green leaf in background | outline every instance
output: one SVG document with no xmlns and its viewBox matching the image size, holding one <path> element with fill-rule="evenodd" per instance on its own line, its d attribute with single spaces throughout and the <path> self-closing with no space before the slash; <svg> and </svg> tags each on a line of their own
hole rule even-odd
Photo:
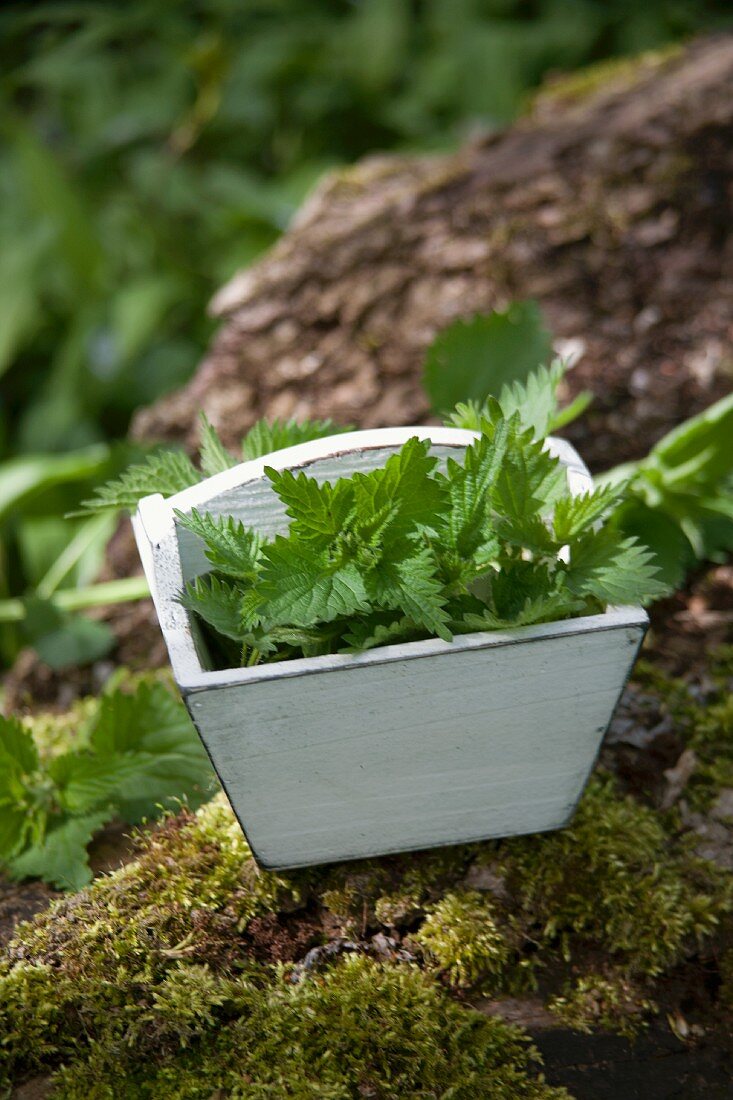
<svg viewBox="0 0 733 1100">
<path fill-rule="evenodd" d="M 428 351 L 425 364 L 424 383 L 434 413 L 445 412 L 461 402 L 475 401 L 482 402 L 490 395 L 498 397 L 503 387 L 525 381 L 530 373 L 550 359 L 552 351 L 550 334 L 545 327 L 539 307 L 534 301 L 515 302 L 505 310 L 455 322 L 438 335 Z"/>
<path fill-rule="evenodd" d="M 87 847 L 93 836 L 109 819 L 109 813 L 103 809 L 85 816 L 68 818 L 48 831 L 41 842 L 27 849 L 11 859 L 8 864 L 14 878 L 21 879 L 31 877 L 38 877 L 58 888 L 73 891 L 79 890 L 92 879 L 87 853 Z"/>
<path fill-rule="evenodd" d="M 254 424 L 242 441 L 242 458 L 246 461 L 267 455 L 275 451 L 313 440 L 336 434 L 341 434 L 350 430 L 350 426 L 337 425 L 331 420 L 314 420 L 299 422 L 294 420 L 282 421 L 276 419 L 271 422 L 260 420 Z"/>
<path fill-rule="evenodd" d="M 111 480 L 97 488 L 93 497 L 82 502 L 82 514 L 94 514 L 106 511 L 135 510 L 140 499 L 154 493 L 170 496 L 199 482 L 202 477 L 182 450 L 169 450 L 153 453 L 144 462 L 128 467 L 119 478 Z"/>
<path fill-rule="evenodd" d="M 13 854 L 32 825 L 27 795 L 29 781 L 40 765 L 38 755 L 31 733 L 17 719 L 0 716 L 0 860 Z"/>
<path fill-rule="evenodd" d="M 74 452 L 62 455 L 32 455 L 19 457 L 0 464 L 0 520 L 12 509 L 17 509 L 30 498 L 54 486 L 75 481 L 83 481 L 105 473 L 111 450 L 106 445 L 100 444 Z"/>
<path fill-rule="evenodd" d="M 36 651 L 40 659 L 54 669 L 59 670 L 90 663 L 108 654 L 115 644 L 115 632 L 105 623 L 61 611 L 50 601 L 33 595 L 23 600 L 26 614 L 21 626 L 25 639 Z"/>
<path fill-rule="evenodd" d="M 654 509 L 639 501 L 630 500 L 622 505 L 614 516 L 614 525 L 627 536 L 636 538 L 650 549 L 659 570 L 659 579 L 673 588 L 680 587 L 695 558 L 693 549 L 677 522 L 662 512 Z"/>
<path fill-rule="evenodd" d="M 46 747 L 40 755 L 31 731 L 17 720 L 0 718 L 0 862 L 17 878 L 36 876 L 65 889 L 78 889 L 91 878 L 85 848 L 96 830 L 116 817 L 133 824 L 185 799 L 194 808 L 214 793 L 215 779 L 207 757 L 184 706 L 161 683 L 144 680 L 132 692 L 117 687 L 104 693 L 90 716 L 80 720 L 80 728 L 61 743 L 72 746 L 61 752 Z"/>
<path fill-rule="evenodd" d="M 200 462 L 203 476 L 209 477 L 224 471 L 237 464 L 238 459 L 227 451 L 217 433 L 204 414 L 201 414 L 201 423 Z"/>
<path fill-rule="evenodd" d="M 213 774 L 208 758 L 184 706 L 162 684 L 142 682 L 133 694 L 117 693 L 103 696 L 98 714 L 90 733 L 90 748 L 101 757 L 130 755 L 138 761 L 137 771 L 120 772 L 115 802 L 126 820 L 137 821 L 143 816 L 154 814 L 158 805 L 186 795 L 190 805 L 197 806 L 212 793 Z"/>
<path fill-rule="evenodd" d="M 732 393 L 672 430 L 653 447 L 644 465 L 648 467 L 661 467 L 663 482 L 670 488 L 680 482 L 697 483 L 705 487 L 716 484 L 733 473 L 733 395 Z"/>
<path fill-rule="evenodd" d="M 695 561 L 716 560 L 733 548 L 733 396 L 729 395 L 672 430 L 657 443 L 646 458 L 621 465 L 596 478 L 599 485 L 614 484 L 622 480 L 627 481 L 626 499 L 613 518 L 614 527 L 629 535 L 634 535 L 651 547 L 662 575 L 668 583 L 679 584 Z"/>
</svg>

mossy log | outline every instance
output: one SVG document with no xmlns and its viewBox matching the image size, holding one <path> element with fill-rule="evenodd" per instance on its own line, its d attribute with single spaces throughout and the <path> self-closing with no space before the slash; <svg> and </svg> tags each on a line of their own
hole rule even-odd
<svg viewBox="0 0 733 1100">
<path fill-rule="evenodd" d="M 325 178 L 277 245 L 261 261 L 232 279 L 213 300 L 213 313 L 223 321 L 207 357 L 189 386 L 138 415 L 135 430 L 138 437 L 194 440 L 201 408 L 232 444 L 256 417 L 327 416 L 364 427 L 422 422 L 428 411 L 418 380 L 424 350 L 436 331 L 454 319 L 530 296 L 540 301 L 561 349 L 581 353 L 571 383 L 597 392 L 594 409 L 571 430 L 572 443 L 595 468 L 640 455 L 672 423 L 707 403 L 726 386 L 733 301 L 730 200 L 733 172 L 733 37 L 722 36 L 664 53 L 599 68 L 538 95 L 530 114 L 507 131 L 479 139 L 451 155 L 413 157 L 374 157 Z"/>
</svg>

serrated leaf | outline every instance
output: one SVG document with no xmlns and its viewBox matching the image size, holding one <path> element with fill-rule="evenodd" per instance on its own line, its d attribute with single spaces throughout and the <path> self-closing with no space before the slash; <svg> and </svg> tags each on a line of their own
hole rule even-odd
<svg viewBox="0 0 733 1100">
<path fill-rule="evenodd" d="M 159 493 L 165 496 L 170 496 L 200 482 L 201 476 L 184 452 L 172 450 L 158 452 L 148 457 L 145 462 L 130 466 L 119 478 L 113 479 L 96 489 L 93 497 L 82 502 L 82 513 L 87 514 L 111 510 L 115 511 L 125 509 L 133 512 L 141 499 L 151 494 Z"/>
<path fill-rule="evenodd" d="M 155 813 L 156 806 L 173 798 L 186 796 L 190 804 L 197 805 L 210 788 L 213 775 L 207 756 L 183 704 L 169 693 L 162 684 L 142 682 L 132 694 L 120 692 L 102 696 L 101 704 L 89 737 L 90 746 L 100 760 L 109 764 L 108 780 L 101 765 L 96 773 L 92 767 L 71 769 L 76 785 L 71 796 L 81 800 L 85 793 L 93 794 L 93 783 L 108 784 L 109 794 L 122 817 L 130 822 Z"/>
<path fill-rule="evenodd" d="M 313 552 L 279 535 L 263 552 L 264 562 L 259 590 L 266 601 L 266 619 L 269 624 L 308 627 L 319 622 L 329 622 L 338 617 L 346 617 L 368 609 L 369 605 L 363 578 L 353 562 L 334 567 L 324 555 Z"/>
<path fill-rule="evenodd" d="M 39 780 L 38 772 L 40 762 L 35 742 L 30 731 L 17 718 L 0 716 L 0 860 L 7 860 L 21 845 L 40 818 L 45 818 L 45 812 L 35 795 Z"/>
<path fill-rule="evenodd" d="M 545 556 L 556 556 L 562 545 L 554 536 L 552 532 L 542 518 L 538 515 L 534 515 L 522 520 L 505 517 L 495 517 L 494 521 L 496 533 L 499 539 L 512 546 L 526 550 L 534 555 Z"/>
<path fill-rule="evenodd" d="M 6 863 L 17 851 L 23 847 L 27 834 L 29 825 L 27 808 L 21 804 L 13 803 L 0 799 L 0 863 Z"/>
<path fill-rule="evenodd" d="M 448 625 L 449 617 L 446 608 L 446 597 L 442 586 L 436 577 L 436 565 L 432 552 L 427 548 L 405 561 L 383 563 L 367 576 L 367 588 L 371 601 L 378 607 L 400 611 L 416 625 L 448 641 L 452 638 Z"/>
<path fill-rule="evenodd" d="M 550 622 L 560 621 L 578 613 L 583 607 L 583 602 L 572 598 L 569 594 L 555 591 L 531 598 L 527 597 L 512 616 L 502 617 L 487 607 L 482 613 L 471 612 L 465 613 L 460 624 L 455 625 L 456 633 L 464 633 L 471 631 L 499 630 Z"/>
<path fill-rule="evenodd" d="M 188 610 L 194 612 L 219 633 L 236 641 L 243 640 L 242 611 L 242 595 L 235 582 L 210 574 L 196 577 L 193 582 L 189 582 L 178 598 L 181 604 Z"/>
<path fill-rule="evenodd" d="M 441 534 L 461 558 L 470 558 L 486 540 L 487 512 L 490 494 L 505 458 L 509 437 L 508 425 L 502 421 L 497 426 L 491 439 L 485 434 L 467 448 L 462 464 L 449 459 L 446 481 L 449 504 L 447 522 L 441 529 Z"/>
<path fill-rule="evenodd" d="M 353 475 L 354 499 L 356 512 L 355 529 L 367 538 L 378 528 L 382 544 L 386 540 L 393 544 L 414 535 L 420 530 L 434 530 L 447 504 L 447 499 L 442 482 L 430 476 L 437 465 L 437 458 L 429 454 L 430 442 L 412 436 L 396 454 L 390 456 L 382 469 Z"/>
<path fill-rule="evenodd" d="M 188 514 L 177 509 L 175 512 L 179 525 L 192 532 L 205 543 L 207 557 L 217 571 L 231 577 L 254 583 L 258 573 L 261 550 L 263 541 L 260 535 L 252 529 L 246 529 L 242 523 L 231 516 L 215 517 L 209 513 L 201 514 L 195 508 Z"/>
<path fill-rule="evenodd" d="M 34 772 L 39 766 L 38 752 L 31 732 L 15 716 L 7 717 L 0 715 L 0 796 L 7 785 L 11 776 L 18 777 Z"/>
<path fill-rule="evenodd" d="M 653 556 L 652 562 L 658 569 L 657 577 L 659 581 L 674 588 L 681 584 L 687 571 L 696 558 L 693 548 L 676 520 L 657 509 L 653 509 L 638 501 L 632 499 L 614 512 L 613 525 L 626 537 L 635 537 L 641 543 L 649 548 Z"/>
<path fill-rule="evenodd" d="M 250 460 L 265 456 L 275 451 L 300 444 L 304 442 L 350 431 L 350 426 L 340 426 L 330 420 L 312 420 L 299 423 L 293 420 L 281 421 L 277 419 L 269 423 L 265 420 L 257 421 L 243 439 L 241 447 L 243 460 Z"/>
<path fill-rule="evenodd" d="M 473 591 L 482 596 L 490 613 L 486 621 L 495 618 L 497 626 L 520 625 L 566 617 L 572 607 L 577 611 L 584 603 L 577 595 L 560 586 L 558 577 L 550 565 L 518 559 L 505 562 L 502 569 L 490 572 L 473 586 Z"/>
<path fill-rule="evenodd" d="M 571 541 L 599 521 L 623 496 L 626 490 L 626 484 L 622 482 L 615 485 L 603 485 L 588 492 L 561 498 L 555 505 L 553 516 L 553 527 L 556 539 L 561 545 Z"/>
<path fill-rule="evenodd" d="M 559 461 L 544 450 L 542 442 L 533 440 L 531 431 L 518 431 L 513 419 L 513 429 L 504 461 L 492 487 L 491 500 L 493 509 L 509 523 L 519 525 L 542 510 L 557 497 L 566 485 L 565 471 Z"/>
<path fill-rule="evenodd" d="M 340 652 L 361 652 L 377 647 L 412 640 L 421 633 L 413 621 L 405 616 L 385 620 L 378 612 L 364 619 L 354 622 L 343 638 L 345 645 Z"/>
<path fill-rule="evenodd" d="M 37 877 L 58 888 L 70 890 L 79 890 L 89 882 L 92 876 L 87 855 L 87 847 L 95 832 L 103 826 L 108 817 L 106 810 L 84 816 L 68 818 L 48 831 L 41 843 L 29 848 L 12 858 L 8 864 L 12 876 L 17 879 Z"/>
<path fill-rule="evenodd" d="M 607 527 L 600 531 L 586 533 L 572 545 L 570 560 L 565 582 L 569 590 L 579 595 L 587 595 L 612 604 L 646 602 L 667 594 L 668 588 L 657 579 L 657 569 L 653 563 L 653 554 L 634 538 L 624 538 L 622 534 Z"/>
<path fill-rule="evenodd" d="M 145 748 L 152 751 L 166 751 L 179 747 L 182 741 L 188 741 L 193 728 L 184 706 L 161 684 L 142 681 L 132 693 L 119 690 L 102 694 L 98 710 L 91 723 L 88 738 L 90 747 L 97 753 L 104 755 Z"/>
<path fill-rule="evenodd" d="M 211 476 L 224 471 L 237 464 L 239 460 L 225 448 L 218 434 L 204 413 L 201 413 L 201 434 L 199 455 L 202 472 L 207 477 Z"/>
<path fill-rule="evenodd" d="M 341 534 L 348 517 L 353 508 L 354 496 L 353 484 L 345 478 L 333 486 L 328 482 L 321 484 L 304 473 L 293 474 L 290 470 L 277 471 L 267 466 L 265 472 L 280 500 L 285 504 L 287 514 L 293 522 L 290 529 L 292 536 L 306 543 L 313 549 L 325 548 Z"/>
<path fill-rule="evenodd" d="M 557 389 L 565 373 L 566 368 L 560 360 L 555 360 L 549 368 L 544 366 L 539 367 L 526 377 L 503 386 L 498 399 L 505 417 L 509 420 L 513 415 L 518 414 L 522 430 L 531 430 L 535 439 L 543 439 L 548 434 L 550 422 L 558 412 Z"/>
<path fill-rule="evenodd" d="M 514 302 L 508 309 L 455 322 L 438 335 L 426 354 L 424 383 L 433 411 L 439 413 L 471 399 L 481 402 L 490 394 L 498 396 L 503 386 L 524 378 L 551 356 L 551 339 L 545 328 L 539 308 L 534 301 Z"/>
</svg>

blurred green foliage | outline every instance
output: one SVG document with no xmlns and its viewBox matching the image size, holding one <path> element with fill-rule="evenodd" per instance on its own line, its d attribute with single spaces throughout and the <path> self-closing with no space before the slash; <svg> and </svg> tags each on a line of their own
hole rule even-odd
<svg viewBox="0 0 733 1100">
<path fill-rule="evenodd" d="M 58 454 L 74 451 L 88 465 L 89 448 L 124 435 L 132 411 L 189 378 L 211 334 L 204 307 L 214 288 L 278 237 L 309 187 L 324 169 L 376 149 L 449 147 L 471 128 L 503 125 L 518 112 L 528 91 L 550 70 L 570 70 L 589 61 L 650 48 L 732 19 L 727 0 L 499 0 L 131 0 L 118 6 L 99 2 L 10 4 L 0 12 L 0 496 L 13 495 L 19 467 L 5 464 L 14 455 L 35 461 L 39 482 L 0 519 L 0 597 L 21 594 L 39 580 L 36 546 L 41 528 L 46 549 L 79 533 L 59 526 L 58 516 L 90 492 L 81 475 L 63 490 L 53 473 Z M 111 472 L 106 455 L 90 479 L 103 480 Z M 5 631 L 0 646 L 8 658 L 17 644 Z"/>
</svg>

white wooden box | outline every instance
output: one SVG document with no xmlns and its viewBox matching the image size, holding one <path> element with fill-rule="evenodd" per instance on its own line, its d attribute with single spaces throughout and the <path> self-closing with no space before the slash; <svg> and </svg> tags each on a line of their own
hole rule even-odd
<svg viewBox="0 0 733 1100">
<path fill-rule="evenodd" d="M 265 467 L 303 469 L 321 481 L 380 466 L 412 435 L 431 439 L 433 452 L 443 459 L 464 450 L 475 434 L 457 429 L 422 427 L 356 432 L 302 444 L 232 468 L 170 498 L 154 495 L 142 500 L 132 523 L 178 686 L 256 858 L 267 868 L 286 868 L 553 829 L 568 823 L 592 768 L 603 737 L 646 630 L 647 615 L 638 607 L 611 608 L 604 614 L 517 629 L 387 646 L 356 655 L 323 656 L 249 668 L 210 671 L 205 643 L 194 620 L 175 599 L 186 581 L 210 569 L 199 539 L 176 522 L 173 509 L 232 514 L 269 535 L 287 531 L 288 520 L 263 471 Z M 592 486 L 590 475 L 572 446 L 553 438 L 546 445 L 566 466 L 570 490 L 577 493 Z"/>
</svg>

